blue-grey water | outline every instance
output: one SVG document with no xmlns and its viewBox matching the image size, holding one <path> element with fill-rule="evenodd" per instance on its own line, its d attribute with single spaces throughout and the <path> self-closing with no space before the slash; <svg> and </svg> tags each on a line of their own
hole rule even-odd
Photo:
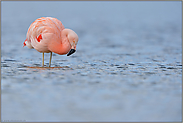
<svg viewBox="0 0 183 123">
<path fill-rule="evenodd" d="M 165 122 L 172 121 L 180 122 L 182 119 L 181 105 L 182 95 L 182 53 L 181 30 L 182 24 L 181 5 L 181 1 L 172 2 L 170 1 L 158 2 L 131 2 L 120 1 L 116 2 L 62 2 L 13 2 L 3 1 L 1 4 L 1 117 L 2 121 L 47 121 L 51 122 L 56 121 L 83 121 L 87 122 L 98 121 L 134 121 L 138 122 L 153 121 Z M 73 29 L 79 35 L 79 40 L 76 53 L 69 57 L 53 54 L 52 67 L 61 67 L 63 68 L 45 69 L 27 68 L 30 67 L 41 66 L 42 58 L 42 54 L 36 51 L 23 46 L 27 30 L 31 23 L 36 19 L 43 16 L 49 16 L 57 18 L 62 21 L 63 25 L 67 28 Z M 48 67 L 49 58 L 49 54 L 45 54 L 45 63 Z"/>
</svg>

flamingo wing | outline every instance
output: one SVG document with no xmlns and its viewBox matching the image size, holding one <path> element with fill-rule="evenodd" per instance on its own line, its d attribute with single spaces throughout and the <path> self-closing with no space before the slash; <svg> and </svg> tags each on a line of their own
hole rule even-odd
<svg viewBox="0 0 183 123">
<path fill-rule="evenodd" d="M 26 38 L 27 42 L 29 42 L 31 46 L 37 50 L 37 51 L 41 52 L 45 52 L 47 53 L 51 51 L 48 48 L 48 43 L 53 40 L 57 40 L 61 39 L 61 32 L 64 28 L 63 24 L 58 19 L 50 17 L 42 17 L 37 19 L 36 19 L 30 26 L 28 30 Z"/>
</svg>

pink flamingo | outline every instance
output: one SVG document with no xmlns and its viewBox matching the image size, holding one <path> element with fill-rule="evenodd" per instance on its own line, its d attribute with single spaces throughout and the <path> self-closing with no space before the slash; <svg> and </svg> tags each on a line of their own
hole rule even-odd
<svg viewBox="0 0 183 123">
<path fill-rule="evenodd" d="M 42 17 L 37 19 L 30 25 L 30 26 L 27 32 L 26 39 L 23 44 L 29 48 L 32 49 L 34 48 L 35 49 L 39 52 L 43 53 L 42 60 L 42 66 L 44 66 L 44 53 L 50 53 L 49 67 L 51 66 L 52 52 L 62 55 L 67 54 L 67 56 L 71 55 L 72 54 L 76 51 L 76 47 L 78 40 L 78 36 L 73 30 L 69 29 L 65 29 L 61 22 L 58 19 L 50 17 Z"/>
</svg>

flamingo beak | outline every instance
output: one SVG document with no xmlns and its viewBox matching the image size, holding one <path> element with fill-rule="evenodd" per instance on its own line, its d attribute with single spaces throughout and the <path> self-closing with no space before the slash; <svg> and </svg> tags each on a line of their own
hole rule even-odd
<svg viewBox="0 0 183 123">
<path fill-rule="evenodd" d="M 74 53 L 75 53 L 76 49 L 76 45 L 75 45 L 71 47 L 71 49 L 67 55 L 68 56 L 69 56 Z"/>
<path fill-rule="evenodd" d="M 69 56 L 75 52 L 76 50 L 75 49 L 71 49 L 67 55 L 68 56 Z"/>
</svg>

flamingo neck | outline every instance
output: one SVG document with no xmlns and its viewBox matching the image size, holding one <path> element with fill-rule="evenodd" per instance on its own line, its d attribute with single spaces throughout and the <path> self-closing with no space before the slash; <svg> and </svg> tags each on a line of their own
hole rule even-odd
<svg viewBox="0 0 183 123">
<path fill-rule="evenodd" d="M 63 29 L 61 32 L 61 37 L 53 36 L 52 35 L 52 39 L 49 44 L 49 50 L 60 55 L 62 55 L 66 54 L 70 51 L 71 47 L 71 45 L 68 39 L 68 33 L 69 33 L 68 29 Z"/>
<path fill-rule="evenodd" d="M 62 55 L 66 54 L 70 51 L 71 47 L 70 43 L 67 41 L 67 38 L 66 40 L 63 36 L 63 38 L 55 40 L 54 41 L 53 39 L 49 45 L 49 50 L 57 54 Z"/>
</svg>

